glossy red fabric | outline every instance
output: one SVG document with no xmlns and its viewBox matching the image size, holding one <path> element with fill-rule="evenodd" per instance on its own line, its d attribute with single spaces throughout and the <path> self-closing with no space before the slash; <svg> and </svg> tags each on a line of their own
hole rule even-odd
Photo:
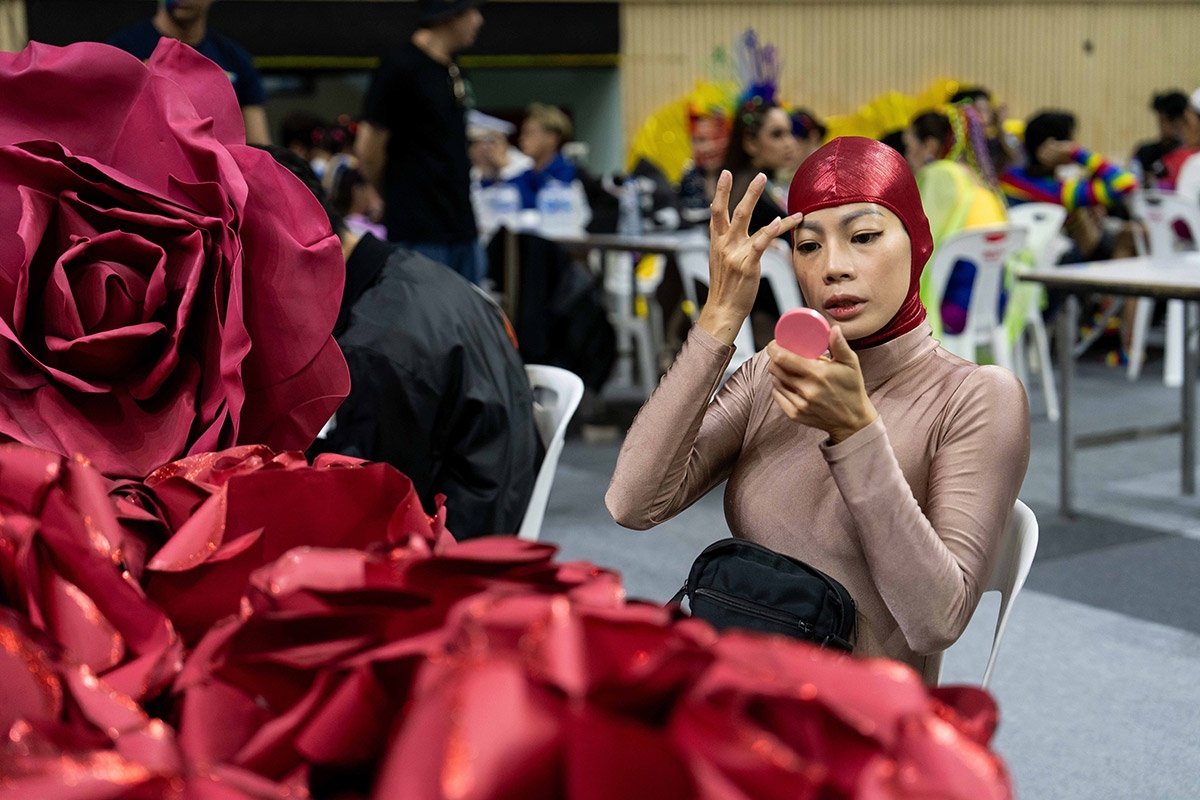
<svg viewBox="0 0 1200 800">
<path fill-rule="evenodd" d="M 912 172 L 904 158 L 894 148 L 877 141 L 861 137 L 839 137 L 824 145 L 805 160 L 793 177 L 788 193 L 788 213 L 808 213 L 825 208 L 855 203 L 876 203 L 890 209 L 903 222 L 911 241 L 911 267 L 908 293 L 896 315 L 879 331 L 849 343 L 855 350 L 876 346 L 916 328 L 925 318 L 925 311 L 919 297 L 920 277 L 933 249 L 933 240 Z"/>
<path fill-rule="evenodd" d="M 627 601 L 618 575 L 585 562 L 556 562 L 554 546 L 499 536 L 456 543 L 436 518 L 425 516 L 405 479 L 392 468 L 336 457 L 309 466 L 300 455 L 250 446 L 190 457 L 158 469 L 144 484 L 108 481 L 84 463 L 18 445 L 0 447 L 0 686 L 0 794 L 56 800 L 125 797 L 250 798 L 567 798 L 581 800 L 650 796 L 660 799 L 1011 800 L 1010 783 L 1002 761 L 985 746 L 995 727 L 995 703 L 979 689 L 929 689 L 904 665 L 831 653 L 788 639 L 726 633 L 657 606 Z M 129 551 L 140 554 L 144 594 L 123 563 Z M 195 647 L 184 652 L 173 634 L 161 649 L 161 633 L 177 626 Z M 102 658 L 115 633 L 125 649 L 117 665 Z M 77 588 L 35 604 L 59 580 Z M 79 610 L 62 606 L 59 596 L 74 596 Z"/>
<path fill-rule="evenodd" d="M 147 65 L 106 44 L 82 43 L 60 48 L 34 43 L 21 52 L 0 55 L 0 286 L 0 435 L 65 455 L 83 452 L 106 475 L 140 478 L 163 462 L 250 441 L 283 450 L 306 447 L 348 391 L 348 371 L 331 334 L 345 277 L 340 247 L 312 194 L 265 152 L 245 145 L 240 110 L 227 77 L 215 64 L 179 42 L 164 39 Z"/>
<path fill-rule="evenodd" d="M 0 447 L 0 597 L 5 605 L 20 612 L 61 646 L 66 656 L 117 690 L 139 701 L 154 697 L 173 680 L 183 660 L 183 644 L 166 614 L 150 600 L 123 564 L 128 533 L 120 525 L 108 493 L 109 483 L 80 457 L 72 459 L 10 443 Z"/>
</svg>

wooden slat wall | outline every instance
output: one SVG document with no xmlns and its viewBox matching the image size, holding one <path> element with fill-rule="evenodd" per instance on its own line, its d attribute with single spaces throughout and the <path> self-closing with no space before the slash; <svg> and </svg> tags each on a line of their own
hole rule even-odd
<svg viewBox="0 0 1200 800">
<path fill-rule="evenodd" d="M 0 0 L 0 51 L 16 52 L 23 49 L 28 40 L 25 7 L 24 0 Z"/>
<path fill-rule="evenodd" d="M 811 108 L 820 116 L 849 113 L 887 90 L 917 95 L 940 77 L 987 85 L 995 98 L 1007 102 L 1011 116 L 1024 118 L 1038 109 L 1054 107 L 1072 110 L 1079 119 L 1079 138 L 1099 151 L 1126 159 L 1135 141 L 1156 133 L 1148 102 L 1153 91 L 1175 86 L 1188 93 L 1200 86 L 1200 5 L 1172 3 L 984 2 L 950 5 L 935 2 L 886 4 L 782 4 L 770 2 L 669 3 L 640 0 L 622 5 L 622 78 L 624 129 L 629 142 L 647 116 L 691 89 L 717 44 L 729 46 L 736 34 L 753 26 L 763 40 L 777 45 L 784 56 L 781 97 Z"/>
</svg>

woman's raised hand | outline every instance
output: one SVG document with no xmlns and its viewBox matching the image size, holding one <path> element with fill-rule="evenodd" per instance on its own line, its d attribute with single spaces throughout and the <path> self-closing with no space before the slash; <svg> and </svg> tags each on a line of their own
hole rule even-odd
<svg viewBox="0 0 1200 800">
<path fill-rule="evenodd" d="M 839 326 L 834 326 L 830 333 L 829 356 L 818 359 L 808 359 L 787 350 L 773 340 L 766 348 L 771 362 L 767 367 L 773 382 L 773 400 L 791 420 L 828 433 L 831 441 L 840 442 L 873 422 L 879 416 L 867 394 L 857 355 L 849 346 Z"/>
<path fill-rule="evenodd" d="M 697 323 L 709 333 L 726 344 L 732 344 L 742 324 L 751 311 L 759 287 L 761 257 L 773 239 L 795 228 L 801 221 L 802 215 L 796 214 L 783 219 L 778 218 L 752 235 L 748 231 L 752 213 L 765 188 L 767 178 L 761 173 L 754 178 L 730 218 L 728 209 L 733 177 L 729 171 L 721 171 L 711 209 L 710 236 L 710 281 L 708 298 Z"/>
</svg>

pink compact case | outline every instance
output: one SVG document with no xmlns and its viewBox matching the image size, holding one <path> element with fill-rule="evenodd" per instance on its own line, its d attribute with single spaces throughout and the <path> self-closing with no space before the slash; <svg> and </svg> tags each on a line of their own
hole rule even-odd
<svg viewBox="0 0 1200 800">
<path fill-rule="evenodd" d="M 822 315 L 810 308 L 795 308 L 782 315 L 775 326 L 775 339 L 782 347 L 803 357 L 811 359 L 817 359 L 828 350 L 830 327 Z"/>
</svg>

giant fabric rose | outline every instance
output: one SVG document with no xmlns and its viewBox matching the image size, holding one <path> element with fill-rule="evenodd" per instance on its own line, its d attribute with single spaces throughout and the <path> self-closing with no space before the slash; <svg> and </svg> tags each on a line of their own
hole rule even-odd
<svg viewBox="0 0 1200 800">
<path fill-rule="evenodd" d="M 83 453 L 106 475 L 142 477 L 168 460 L 243 443 L 262 443 L 281 450 L 306 448 L 349 389 L 346 365 L 331 335 L 345 278 L 340 248 L 318 203 L 299 181 L 263 151 L 245 145 L 241 117 L 231 85 L 219 67 L 186 46 L 165 38 L 146 65 L 118 49 L 87 42 L 60 49 L 34 43 L 19 54 L 0 53 L 0 377 L 0 435 L 63 454 Z"/>
</svg>

